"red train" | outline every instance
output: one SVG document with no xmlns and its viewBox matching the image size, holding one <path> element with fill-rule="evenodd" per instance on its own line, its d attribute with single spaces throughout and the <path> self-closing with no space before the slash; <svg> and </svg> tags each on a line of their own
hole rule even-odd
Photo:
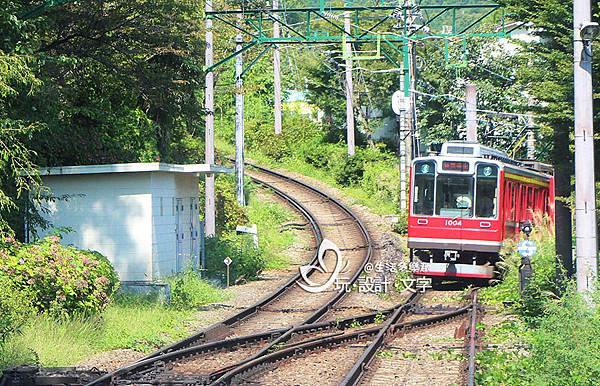
<svg viewBox="0 0 600 386">
<path fill-rule="evenodd" d="M 554 181 L 550 166 L 533 162 L 523 163 L 511 159 L 506 153 L 475 143 L 459 141 L 444 143 L 439 155 L 416 158 L 412 163 L 408 235 L 408 243 L 414 274 L 418 276 L 481 279 L 490 279 L 494 277 L 494 265 L 498 260 L 503 241 L 519 233 L 520 226 L 525 220 L 533 221 L 534 213 L 545 214 L 553 221 L 554 215 Z"/>
</svg>

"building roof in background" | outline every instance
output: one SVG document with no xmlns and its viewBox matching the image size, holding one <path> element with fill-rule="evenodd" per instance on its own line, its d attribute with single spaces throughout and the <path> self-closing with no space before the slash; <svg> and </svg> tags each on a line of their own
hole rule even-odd
<svg viewBox="0 0 600 386">
<path fill-rule="evenodd" d="M 67 166 L 55 167 L 42 167 L 38 169 L 41 176 L 70 175 L 95 174 L 125 173 L 142 172 L 164 172 L 187 173 L 198 173 L 202 174 L 213 173 L 231 173 L 233 169 L 218 165 L 200 164 L 190 164 L 184 165 L 161 163 L 127 163 L 115 164 L 93 165 Z"/>
</svg>

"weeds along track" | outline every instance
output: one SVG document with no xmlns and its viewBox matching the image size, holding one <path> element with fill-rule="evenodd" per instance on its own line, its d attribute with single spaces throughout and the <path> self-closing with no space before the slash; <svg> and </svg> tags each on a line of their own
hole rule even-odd
<svg viewBox="0 0 600 386">
<path fill-rule="evenodd" d="M 209 383 L 241 364 L 255 359 L 286 346 L 298 344 L 287 342 L 304 335 L 313 340 L 333 329 L 337 331 L 352 330 L 352 323 L 368 324 L 392 312 L 391 310 L 330 322 L 316 323 L 345 296 L 347 292 L 336 290 L 333 285 L 320 293 L 309 293 L 298 285 L 302 277 L 299 272 L 275 291 L 252 306 L 183 340 L 155 352 L 140 361 L 99 378 L 89 385 L 138 383 L 151 384 L 180 384 L 190 382 L 190 374 L 194 379 L 191 383 Z M 366 228 L 358 217 L 343 204 L 320 190 L 302 182 L 254 165 L 247 174 L 254 180 L 284 199 L 305 217 L 311 228 L 314 236 L 316 250 L 324 238 L 336 244 L 342 253 L 345 264 L 338 279 L 350 284 L 355 283 L 373 252 L 373 244 Z M 324 257 L 325 268 L 308 270 L 307 277 L 315 283 L 325 283 L 336 265 L 335 253 L 327 252 Z M 318 266 L 318 252 L 309 265 Z"/>
</svg>

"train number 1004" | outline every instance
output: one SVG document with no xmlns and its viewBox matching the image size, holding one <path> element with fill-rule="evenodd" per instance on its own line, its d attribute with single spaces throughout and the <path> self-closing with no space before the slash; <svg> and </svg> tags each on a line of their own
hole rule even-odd
<svg viewBox="0 0 600 386">
<path fill-rule="evenodd" d="M 458 226 L 462 226 L 462 220 L 454 219 L 448 219 L 445 221 L 445 225 L 448 226 L 454 226 L 454 227 Z"/>
</svg>

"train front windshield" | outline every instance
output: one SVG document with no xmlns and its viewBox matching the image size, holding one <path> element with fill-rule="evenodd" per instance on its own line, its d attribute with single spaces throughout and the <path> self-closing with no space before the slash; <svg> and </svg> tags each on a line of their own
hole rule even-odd
<svg viewBox="0 0 600 386">
<path fill-rule="evenodd" d="M 437 174 L 434 161 L 423 161 L 415 163 L 414 175 L 413 200 L 413 213 L 417 215 L 435 215 L 452 218 L 492 218 L 497 216 L 497 199 L 498 193 L 497 184 L 498 168 L 494 165 L 478 164 L 475 176 L 452 174 Z"/>
<path fill-rule="evenodd" d="M 435 209 L 436 214 L 444 217 L 459 218 L 472 217 L 472 210 L 474 199 L 474 178 L 470 176 L 442 175 L 437 175 L 437 181 L 436 202 Z"/>
</svg>

